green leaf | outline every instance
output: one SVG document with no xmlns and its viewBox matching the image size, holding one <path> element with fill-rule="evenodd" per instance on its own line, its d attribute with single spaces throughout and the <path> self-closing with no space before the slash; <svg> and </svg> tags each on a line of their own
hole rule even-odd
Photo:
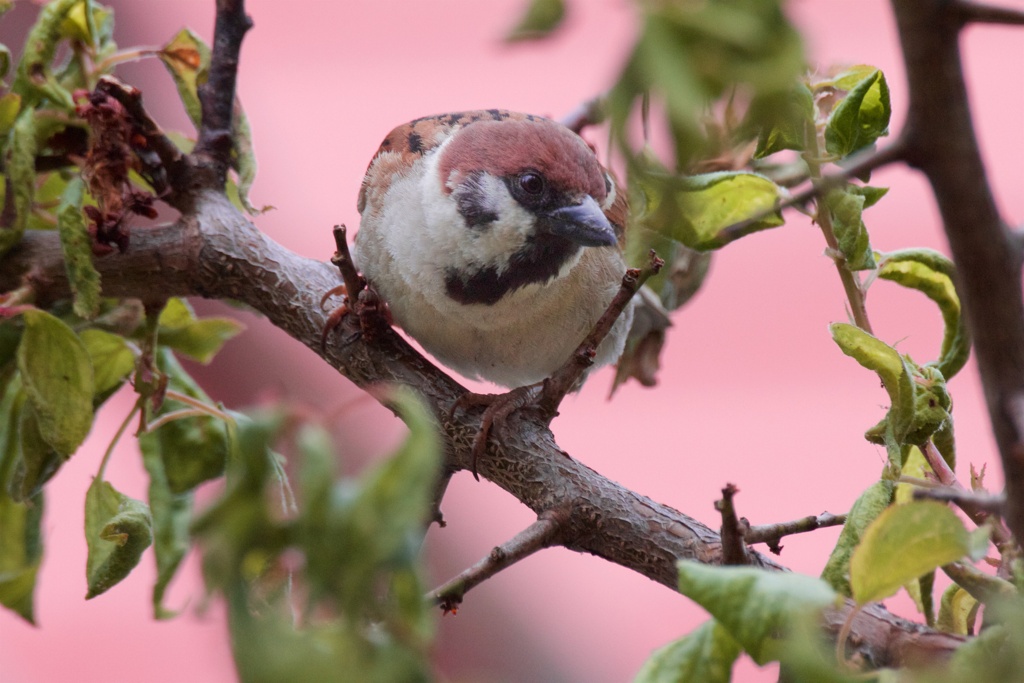
<svg viewBox="0 0 1024 683">
<path fill-rule="evenodd" d="M 862 219 L 862 213 L 867 199 L 859 193 L 836 189 L 827 194 L 825 204 L 830 214 L 832 224 L 840 249 L 850 270 L 862 270 L 876 268 L 874 253 L 871 248 L 867 229 Z"/>
<path fill-rule="evenodd" d="M 188 492 L 203 482 L 218 477 L 223 473 L 228 452 L 227 428 L 223 421 L 215 417 L 197 416 L 170 421 L 155 430 L 170 490 L 176 494 Z M 157 367 L 168 376 L 168 388 L 205 403 L 211 403 L 210 399 L 181 366 L 167 348 L 160 348 L 157 355 Z M 154 417 L 189 407 L 168 397 Z"/>
<path fill-rule="evenodd" d="M 868 525 L 888 507 L 893 498 L 895 483 L 884 479 L 875 483 L 859 496 L 850 510 L 836 545 L 830 556 L 821 576 L 836 591 L 848 597 L 852 595 L 849 576 L 849 563 L 854 550 L 858 545 Z"/>
<path fill-rule="evenodd" d="M 175 83 L 181 100 L 190 119 L 198 131 L 201 124 L 201 106 L 198 95 L 198 85 L 206 80 L 210 57 L 210 49 L 200 37 L 187 28 L 183 28 L 158 52 L 158 56 L 170 73 Z"/>
<path fill-rule="evenodd" d="M 961 635 L 973 634 L 975 617 L 980 603 L 963 588 L 955 584 L 951 584 L 944 592 L 940 602 L 940 609 L 936 627 L 944 631 Z"/>
<path fill-rule="evenodd" d="M 852 87 L 844 99 L 833 109 L 825 129 L 826 148 L 829 153 L 842 158 L 872 144 L 880 137 L 888 134 L 888 126 L 891 115 L 891 108 L 888 85 L 881 71 L 875 70 Z"/>
<path fill-rule="evenodd" d="M 346 508 L 335 513 L 343 515 L 338 521 L 341 530 L 338 550 L 346 552 L 347 577 L 343 585 L 322 573 L 330 570 L 331 565 L 315 546 L 307 549 L 311 575 L 319 573 L 322 585 L 331 582 L 348 616 L 356 617 L 373 608 L 373 588 L 382 572 L 411 571 L 431 516 L 434 487 L 440 472 L 440 444 L 436 425 L 418 398 L 406 390 L 395 388 L 389 402 L 400 415 L 410 430 L 409 436 L 394 455 L 362 476 L 360 485 Z M 402 615 L 411 627 L 426 631 L 431 622 L 423 600 L 403 605 L 410 612 Z"/>
<path fill-rule="evenodd" d="M 963 368 L 969 356 L 971 342 L 966 320 L 962 313 L 960 299 L 955 285 L 956 277 L 955 266 L 948 258 L 935 251 L 924 248 L 898 251 L 882 254 L 878 272 L 879 277 L 922 292 L 939 307 L 944 323 L 944 334 L 939 359 L 933 363 L 947 381 Z"/>
<path fill-rule="evenodd" d="M 561 25 L 566 11 L 564 0 L 531 0 L 526 12 L 505 38 L 507 42 L 513 42 L 543 38 L 549 35 Z"/>
<path fill-rule="evenodd" d="M 122 494 L 107 482 L 96 477 L 86 493 L 85 516 L 85 531 L 88 548 L 87 567 L 88 592 L 85 599 L 90 599 L 103 593 L 124 579 L 138 563 L 143 552 L 152 543 L 152 521 L 148 507 L 143 503 Z"/>
<path fill-rule="evenodd" d="M 732 668 L 741 651 L 740 646 L 719 623 L 712 618 L 686 636 L 655 651 L 642 667 L 633 683 L 690 683 L 699 681 L 703 683 L 727 683 L 731 680 Z"/>
<path fill-rule="evenodd" d="M 43 512 L 43 497 L 41 492 L 31 500 L 19 503 L 0 492 L 0 603 L 34 625 L 34 591 L 42 554 L 42 537 L 40 528 Z"/>
<path fill-rule="evenodd" d="M 893 594 L 903 585 L 940 566 L 961 558 L 971 552 L 971 542 L 967 531 L 955 512 L 943 504 L 933 501 L 916 501 L 887 508 L 868 526 L 850 561 L 850 581 L 854 599 L 863 604 L 883 599 Z"/>
<path fill-rule="evenodd" d="M 135 366 L 135 353 L 123 337 L 98 329 L 85 329 L 79 335 L 88 353 L 94 372 L 94 389 L 97 397 L 103 397 L 119 387 Z"/>
<path fill-rule="evenodd" d="M 813 95 L 805 84 L 799 82 L 791 90 L 780 93 L 770 93 L 752 102 L 744 126 L 757 132 L 758 140 L 754 155 L 754 159 L 761 159 L 782 150 L 790 150 L 803 151 L 806 146 L 806 137 L 808 126 L 814 124 L 814 108 Z"/>
<path fill-rule="evenodd" d="M 17 117 L 8 137 L 6 166 L 8 189 L 4 196 L 5 204 L 14 203 L 14 220 L 10 226 L 0 226 L 0 258 L 20 241 L 28 224 L 29 217 L 32 207 L 36 181 L 35 168 L 36 145 L 35 136 L 35 121 L 33 109 L 27 108 Z"/>
<path fill-rule="evenodd" d="M 636 101 L 651 92 L 663 105 L 675 149 L 675 167 L 682 170 L 706 148 L 702 119 L 708 102 L 737 87 L 754 98 L 787 91 L 805 68 L 802 45 L 798 33 L 788 21 L 778 2 L 706 2 L 702 3 L 645 3 L 640 6 L 643 13 L 641 34 L 608 98 L 608 107 L 614 137 L 629 157 L 633 156 L 627 129 Z"/>
<path fill-rule="evenodd" d="M 854 359 L 864 367 L 877 373 L 890 397 L 891 405 L 887 418 L 889 424 L 893 430 L 896 440 L 901 442 L 912 426 L 915 410 L 915 387 L 912 370 L 907 360 L 892 347 L 854 325 L 843 323 L 833 323 L 830 328 L 833 338 L 843 352 Z"/>
<path fill-rule="evenodd" d="M 233 591 L 249 591 L 252 579 L 259 577 L 276 554 L 282 551 L 287 538 L 272 520 L 267 505 L 267 486 L 271 473 L 272 445 L 281 429 L 283 418 L 277 411 L 267 414 L 257 414 L 251 418 L 241 415 L 236 417 L 236 425 L 231 431 L 236 433 L 232 440 L 233 447 L 227 479 L 227 490 L 218 500 L 200 515 L 192 525 L 192 532 L 203 541 L 203 574 L 208 587 L 222 589 L 229 597 Z M 333 547 L 335 542 L 324 544 L 320 536 L 322 546 Z M 165 471 L 170 475 L 171 471 L 165 464 Z"/>
<path fill-rule="evenodd" d="M 75 178 L 67 186 L 57 212 L 57 220 L 66 270 L 74 299 L 74 310 L 75 314 L 88 320 L 93 318 L 98 314 L 100 303 L 100 276 L 92 261 L 92 248 L 85 217 L 82 211 L 83 195 L 83 184 L 80 178 Z"/>
<path fill-rule="evenodd" d="M 706 609 L 729 633 L 759 665 L 778 658 L 778 639 L 786 633 L 791 624 L 809 614 L 836 603 L 838 595 L 822 580 L 797 574 L 768 572 L 750 567 L 722 567 L 705 565 L 694 561 L 682 560 L 677 563 L 680 591 Z"/>
<path fill-rule="evenodd" d="M 263 212 L 254 207 L 249 200 L 248 195 L 256 176 L 257 164 L 251 129 L 244 111 L 236 100 L 236 105 L 233 111 L 232 124 L 232 137 L 234 148 L 234 155 L 232 159 L 232 165 L 236 172 L 238 177 L 237 193 L 239 202 L 244 210 L 252 215 Z"/>
<path fill-rule="evenodd" d="M 8 491 L 13 499 L 19 502 L 25 502 L 41 490 L 44 484 L 52 478 L 66 459 L 49 445 L 40 434 L 37 415 L 31 403 L 27 403 L 22 407 L 18 432 L 20 436 L 20 458 L 17 463 Z"/>
<path fill-rule="evenodd" d="M 157 579 L 153 589 L 152 600 L 155 620 L 173 617 L 176 613 L 164 607 L 164 596 L 168 586 L 175 575 L 190 547 L 189 524 L 191 517 L 194 497 L 191 492 L 176 494 L 171 491 L 164 467 L 164 458 L 161 452 L 161 441 L 154 433 L 145 433 L 139 436 L 139 446 L 142 453 L 143 463 L 149 476 L 148 500 L 153 522 L 153 537 L 157 568 Z"/>
<path fill-rule="evenodd" d="M 196 318 L 191 308 L 184 300 L 173 297 L 167 303 L 160 316 L 158 338 L 160 344 L 174 349 L 203 363 L 209 363 L 226 341 L 240 333 L 245 327 L 234 319 L 214 317 L 201 319 Z"/>
<path fill-rule="evenodd" d="M 94 384 L 93 371 L 87 350 L 80 338 L 63 322 L 46 312 L 34 309 L 23 312 L 25 328 L 18 351 L 18 367 L 22 375 L 26 393 L 35 411 L 41 438 L 63 456 L 71 456 L 85 438 L 92 426 Z"/>
<path fill-rule="evenodd" d="M 42 553 L 42 540 L 40 526 L 43 510 L 43 497 L 40 493 L 30 500 L 17 502 L 7 495 L 15 469 L 20 458 L 18 426 L 20 414 L 25 398 L 19 381 L 16 377 L 0 385 L 0 502 L 0 603 L 30 623 L 34 623 L 34 587 Z"/>
<path fill-rule="evenodd" d="M 85 0 L 53 0 L 40 11 L 37 21 L 30 30 L 25 45 L 12 90 L 22 96 L 25 101 L 25 109 L 31 109 L 42 99 L 49 100 L 50 105 L 69 112 L 75 107 L 71 95 L 58 81 L 50 69 L 59 44 L 64 37 L 62 25 L 66 16 L 76 5 L 80 5 Z"/>
<path fill-rule="evenodd" d="M 982 629 L 980 633 L 956 649 L 946 668 L 946 675 L 940 683 L 960 683 L 964 681 L 1012 681 L 1019 680 L 1021 671 L 1024 670 L 1024 640 L 1021 636 L 1022 621 L 1018 618 L 1011 624 L 1000 624 Z M 1013 600 L 1014 607 L 1021 608 L 1019 600 Z"/>
<path fill-rule="evenodd" d="M 340 683 L 426 683 L 434 679 L 424 651 L 417 651 L 383 629 L 376 629 L 371 639 L 354 627 L 342 621 L 320 621 L 298 629 L 290 616 L 268 609 L 257 615 L 246 602 L 240 590 L 229 601 L 228 620 L 234 657 L 241 683 L 276 683 L 282 681 L 328 681 Z"/>
</svg>

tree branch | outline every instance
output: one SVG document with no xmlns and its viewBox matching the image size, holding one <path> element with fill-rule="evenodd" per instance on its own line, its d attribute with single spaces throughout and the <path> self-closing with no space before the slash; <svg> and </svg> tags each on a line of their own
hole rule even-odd
<svg viewBox="0 0 1024 683">
<path fill-rule="evenodd" d="M 245 34 L 252 26 L 252 21 L 245 13 L 244 0 L 217 0 L 215 30 L 207 82 L 199 86 L 198 92 L 202 110 L 202 122 L 194 154 L 197 159 L 208 160 L 211 171 L 215 174 L 213 183 L 204 187 L 223 187 L 231 160 L 232 144 L 232 126 L 241 43 Z"/>
<path fill-rule="evenodd" d="M 321 352 L 320 337 L 327 316 L 319 306 L 319 294 L 338 285 L 338 271 L 331 265 L 292 254 L 258 231 L 222 194 L 208 190 L 197 193 L 193 211 L 175 224 L 134 230 L 130 251 L 96 258 L 106 295 L 160 301 L 171 295 L 234 299 L 250 305 L 277 326 L 310 348 L 361 388 L 369 389 L 383 382 L 408 386 L 421 394 L 440 425 L 448 472 L 470 468 L 472 440 L 480 428 L 478 412 L 450 419 L 448 409 L 465 389 L 418 353 L 390 328 L 368 343 L 354 315 L 342 319 L 336 341 Z M 492 443 L 487 457 L 479 462 L 479 472 L 540 515 L 553 510 L 569 510 L 559 525 L 559 544 L 571 550 L 597 555 L 676 590 L 679 558 L 719 565 L 722 560 L 720 535 L 697 520 L 632 491 L 596 473 L 560 449 L 544 423 L 517 412 L 509 418 L 504 440 Z M 964 639 L 925 628 L 893 615 L 880 606 L 870 606 L 854 618 L 851 639 L 858 654 L 879 667 L 947 657 Z M 58 237 L 54 232 L 28 231 L 21 243 L 5 256 L 0 274 L 0 290 L 12 289 L 28 278 L 41 305 L 70 295 Z M 824 628 L 834 637 L 854 606 L 850 603 L 825 613 Z M 779 571 L 784 568 L 765 555 L 750 551 L 751 565 Z"/>
<path fill-rule="evenodd" d="M 749 527 L 744 534 L 744 539 L 748 544 L 759 543 L 766 543 L 773 554 L 780 555 L 782 547 L 779 542 L 784 536 L 813 531 L 822 528 L 841 525 L 846 522 L 846 514 L 836 515 L 824 511 L 821 515 L 809 516 L 791 521 Z"/>
<path fill-rule="evenodd" d="M 906 127 L 903 133 L 907 162 L 924 172 L 935 196 L 957 269 L 963 304 L 971 332 L 986 400 L 1005 475 L 1007 500 L 1005 520 L 1018 541 L 1024 537 L 1024 434 L 1014 415 L 1015 398 L 1024 395 L 1024 302 L 1021 289 L 1021 255 L 1013 235 L 999 216 L 981 158 L 969 106 L 960 53 L 959 31 L 963 24 L 956 4 L 943 0 L 892 0 L 911 93 Z"/>
<path fill-rule="evenodd" d="M 555 543 L 561 525 L 555 518 L 566 515 L 544 514 L 532 524 L 507 542 L 499 546 L 495 546 L 489 554 L 478 562 L 430 593 L 428 599 L 441 607 L 445 613 L 456 612 L 458 606 L 463 600 L 465 593 L 504 569 L 542 549 L 549 547 Z"/>
<path fill-rule="evenodd" d="M 961 22 L 988 23 L 1011 25 L 1024 25 L 1024 11 L 1015 8 L 996 6 L 970 0 L 959 0 L 953 4 L 953 9 Z"/>
</svg>

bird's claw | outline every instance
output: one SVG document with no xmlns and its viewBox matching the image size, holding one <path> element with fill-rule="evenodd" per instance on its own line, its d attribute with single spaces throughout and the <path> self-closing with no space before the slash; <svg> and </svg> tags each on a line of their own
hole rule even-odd
<svg viewBox="0 0 1024 683">
<path fill-rule="evenodd" d="M 338 327 L 343 319 L 350 311 L 347 301 L 347 290 L 345 284 L 341 284 L 329 290 L 321 297 L 320 304 L 321 309 L 324 309 L 327 300 L 333 296 L 340 295 L 346 298 L 346 301 L 336 308 L 331 311 L 326 320 L 322 331 L 321 340 L 321 351 L 325 353 L 328 338 L 331 332 Z"/>
<path fill-rule="evenodd" d="M 487 444 L 490 434 L 495 430 L 500 431 L 504 428 L 507 418 L 515 411 L 535 404 L 542 395 L 544 382 L 515 388 L 503 394 L 486 394 L 467 392 L 461 395 L 452 405 L 449 411 L 450 419 L 460 409 L 476 406 L 485 406 L 480 427 L 474 438 L 471 451 L 471 463 L 470 470 L 475 479 L 479 481 L 477 466 L 478 462 L 486 453 Z"/>
<path fill-rule="evenodd" d="M 321 350 L 325 352 L 327 340 L 331 332 L 340 325 L 345 316 L 353 312 L 359 319 L 361 331 L 367 339 L 371 339 L 377 330 L 391 326 L 392 322 L 390 311 L 386 304 L 370 286 L 364 285 L 354 303 L 350 301 L 347 290 L 346 285 L 342 284 L 327 291 L 322 297 L 320 303 L 322 309 L 331 296 L 342 295 L 346 300 L 338 307 L 331 311 L 324 325 L 321 340 Z"/>
</svg>

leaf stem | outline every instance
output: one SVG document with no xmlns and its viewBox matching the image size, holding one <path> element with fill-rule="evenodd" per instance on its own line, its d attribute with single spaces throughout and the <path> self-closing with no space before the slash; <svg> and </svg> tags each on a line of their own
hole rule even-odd
<svg viewBox="0 0 1024 683">
<path fill-rule="evenodd" d="M 141 398 L 135 402 L 132 409 L 125 418 L 119 427 L 107 448 L 101 461 L 96 478 L 102 482 L 106 467 L 112 454 L 114 448 L 126 430 L 128 426 L 133 420 L 136 414 L 141 408 Z"/>
<path fill-rule="evenodd" d="M 847 297 L 855 324 L 868 333 L 873 333 L 866 309 L 864 292 L 858 277 L 848 266 L 845 258 L 842 254 L 833 226 L 830 213 L 827 206 L 823 207 L 824 191 L 814 197 L 815 208 L 813 220 L 820 228 L 828 246 L 828 253 L 835 265 Z M 808 122 L 806 130 L 806 150 L 803 155 L 813 186 L 817 189 L 823 181 L 819 152 L 820 148 L 817 126 L 812 122 Z"/>
</svg>

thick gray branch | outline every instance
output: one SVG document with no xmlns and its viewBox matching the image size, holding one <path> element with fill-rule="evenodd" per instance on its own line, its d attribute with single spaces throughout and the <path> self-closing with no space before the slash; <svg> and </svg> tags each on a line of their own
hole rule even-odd
<svg viewBox="0 0 1024 683">
<path fill-rule="evenodd" d="M 222 196 L 208 191 L 197 198 L 194 213 L 177 224 L 133 231 L 130 251 L 97 259 L 105 295 L 157 301 L 173 294 L 237 299 L 251 306 L 318 354 L 325 315 L 319 305 L 319 295 L 338 284 L 339 276 L 335 267 L 293 254 L 263 235 Z M 565 548 L 601 557 L 676 589 L 676 561 L 685 558 L 713 564 L 721 563 L 720 535 L 694 519 L 612 482 L 561 451 L 542 421 L 519 413 L 512 415 L 500 443 L 492 439 L 488 456 L 479 462 L 479 472 L 539 514 L 555 510 L 570 511 L 557 536 Z M 358 321 L 346 317 L 323 358 L 362 388 L 388 381 L 409 386 L 423 395 L 444 431 L 448 469 L 452 471 L 469 467 L 473 438 L 480 425 L 480 410 L 460 411 L 458 420 L 448 421 L 448 407 L 465 390 L 390 331 L 366 344 L 358 331 Z M 856 617 L 851 643 L 866 661 L 885 666 L 948 655 L 963 640 L 926 629 L 898 618 L 879 607 L 872 607 Z M 0 292 L 18 285 L 23 275 L 31 278 L 42 301 L 68 296 L 68 288 L 56 233 L 29 232 L 21 245 L 5 257 L 0 274 Z M 826 628 L 835 636 L 851 607 L 847 605 L 826 615 Z M 750 563 L 772 570 L 784 570 L 769 557 L 750 551 Z"/>
</svg>

